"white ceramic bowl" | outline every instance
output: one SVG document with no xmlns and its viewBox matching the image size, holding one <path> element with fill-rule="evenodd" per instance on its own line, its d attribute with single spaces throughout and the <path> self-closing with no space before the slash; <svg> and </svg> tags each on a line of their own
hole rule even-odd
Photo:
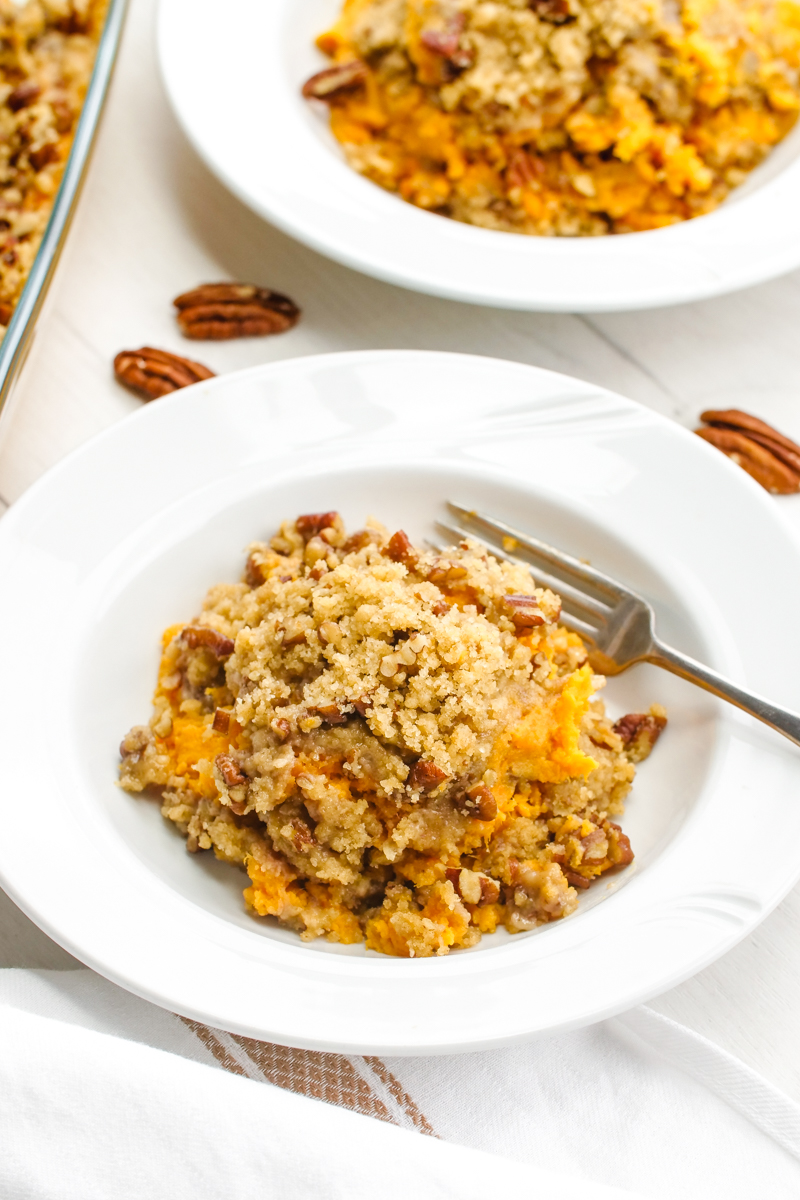
<svg viewBox="0 0 800 1200">
<path fill-rule="evenodd" d="M 658 231 L 593 238 L 537 238 L 478 229 L 424 212 L 387 193 L 349 168 L 328 129 L 326 116 L 301 99 L 300 88 L 306 78 L 325 64 L 313 38 L 332 23 L 342 0 L 228 0 L 223 13 L 217 0 L 160 0 L 159 43 L 162 72 L 175 113 L 195 148 L 220 179 L 252 209 L 291 235 L 333 259 L 389 282 L 458 300 L 519 309 L 584 312 L 644 308 L 701 299 L 760 282 L 800 265 L 800 129 L 795 130 L 717 212 Z"/>
<path fill-rule="evenodd" d="M 429 533 L 446 497 L 477 505 L 592 560 L 651 598 L 664 637 L 783 704 L 798 707 L 800 648 L 796 636 L 799 551 L 773 500 L 708 444 L 646 409 L 585 383 L 522 365 L 456 355 L 374 351 L 297 359 L 216 378 L 154 403 L 103 433 L 51 470 L 0 521 L 0 602 L 4 671 L 0 700 L 0 881 L 40 927 L 87 964 L 146 999 L 218 1027 L 287 1044 L 349 1052 L 423 1053 L 492 1046 L 602 1019 L 682 980 L 726 950 L 760 921 L 800 875 L 796 841 L 769 832 L 791 828 L 796 818 L 800 755 L 788 742 L 663 671 L 641 666 L 609 682 L 606 699 L 614 716 L 660 701 L 670 709 L 670 724 L 653 757 L 640 768 L 623 823 L 638 855 L 631 868 L 588 891 L 574 916 L 530 934 L 486 936 L 477 948 L 438 959 L 406 961 L 299 937 L 245 912 L 242 873 L 205 855 L 193 855 L 153 802 L 116 787 L 119 737 L 149 714 L 162 628 L 193 616 L 208 585 L 240 576 L 246 544 L 300 511 L 340 508 L 351 528 L 371 512 L 421 538 Z"/>
</svg>

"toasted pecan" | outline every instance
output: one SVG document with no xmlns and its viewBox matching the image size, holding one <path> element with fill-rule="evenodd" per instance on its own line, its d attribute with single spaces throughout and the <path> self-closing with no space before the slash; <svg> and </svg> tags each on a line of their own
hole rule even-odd
<svg viewBox="0 0 800 1200">
<path fill-rule="evenodd" d="M 547 621 L 547 617 L 542 610 L 535 595 L 517 594 L 507 594 L 502 597 L 501 606 L 503 613 L 511 619 L 517 632 L 544 625 Z"/>
<path fill-rule="evenodd" d="M 431 792 L 447 779 L 447 773 L 437 766 L 434 762 L 421 759 L 411 767 L 407 780 L 407 785 L 412 791 Z"/>
<path fill-rule="evenodd" d="M 230 657 L 234 649 L 234 641 L 225 635 L 210 627 L 189 625 L 185 627 L 180 634 L 180 640 L 190 649 L 195 649 L 202 646 L 210 651 L 216 658 L 223 659 Z"/>
<path fill-rule="evenodd" d="M 298 517 L 295 523 L 295 527 L 306 543 L 314 537 L 319 536 L 324 529 L 333 528 L 339 517 L 338 512 L 334 511 L 304 514 Z"/>
<path fill-rule="evenodd" d="M 114 359 L 114 370 L 117 380 L 145 400 L 149 401 L 209 378 L 213 378 L 215 373 L 200 363 L 168 352 L 149 347 L 143 347 L 139 350 L 119 352 Z"/>
<path fill-rule="evenodd" d="M 406 566 L 410 570 L 414 570 L 418 563 L 419 559 L 407 534 L 403 530 L 399 530 L 392 535 L 386 546 L 385 553 L 391 559 Z"/>
<path fill-rule="evenodd" d="M 354 60 L 350 62 L 337 64 L 321 71 L 310 77 L 303 86 L 302 95 L 307 99 L 317 99 L 328 101 L 339 93 L 348 92 L 362 85 L 367 78 L 367 68 L 361 60 Z"/>
<path fill-rule="evenodd" d="M 561 25 L 572 21 L 576 19 L 571 12 L 567 0 L 528 0 L 528 7 L 542 20 L 551 24 Z"/>
<path fill-rule="evenodd" d="M 479 784 L 453 798 L 455 806 L 463 815 L 470 816 L 482 821 L 493 820 L 497 815 L 497 803 L 491 790 L 486 784 Z"/>
<path fill-rule="evenodd" d="M 41 87 L 32 81 L 28 80 L 20 84 L 10 92 L 6 100 L 6 104 L 13 112 L 17 112 L 31 105 L 38 99 L 42 91 Z"/>
<path fill-rule="evenodd" d="M 700 417 L 709 427 L 696 430 L 697 434 L 719 449 L 744 469 L 767 490 L 776 494 L 789 494 L 800 491 L 800 446 L 759 418 L 738 409 L 705 410 Z"/>
<path fill-rule="evenodd" d="M 667 720 L 659 711 L 648 713 L 628 713 L 614 724 L 613 731 L 620 737 L 627 757 L 634 762 L 639 762 L 648 757 L 666 726 Z"/>
<path fill-rule="evenodd" d="M 760 485 L 773 494 L 791 494 L 800 491 L 800 472 L 791 468 L 771 451 L 744 433 L 729 428 L 707 427 L 696 431 L 697 435 L 721 451 L 756 480 Z"/>
<path fill-rule="evenodd" d="M 242 772 L 236 760 L 230 755 L 223 754 L 216 757 L 215 763 L 227 787 L 235 787 L 243 785 L 247 782 L 247 778 Z"/>
<path fill-rule="evenodd" d="M 301 312 L 298 306 L 287 296 L 256 285 L 235 283 L 204 284 L 176 297 L 172 304 L 178 309 L 177 320 L 182 332 L 186 337 L 196 340 L 224 340 L 241 337 L 262 336 L 284 332 L 297 323 Z"/>
<path fill-rule="evenodd" d="M 704 423 L 715 426 L 736 429 L 749 434 L 758 434 L 766 437 L 790 451 L 795 455 L 800 456 L 800 446 L 791 439 L 760 419 L 741 410 L 735 409 L 727 410 L 706 410 L 700 414 L 700 418 Z"/>
<path fill-rule="evenodd" d="M 466 23 L 465 15 L 459 12 L 453 15 L 442 29 L 426 29 L 421 33 L 420 40 L 426 48 L 446 59 L 448 63 L 460 71 L 472 65 L 474 60 L 474 52 L 471 47 L 460 47 L 460 39 Z"/>
<path fill-rule="evenodd" d="M 212 727 L 215 732 L 226 734 L 229 732 L 231 715 L 229 711 L 221 708 L 217 708 L 214 715 Z"/>
</svg>

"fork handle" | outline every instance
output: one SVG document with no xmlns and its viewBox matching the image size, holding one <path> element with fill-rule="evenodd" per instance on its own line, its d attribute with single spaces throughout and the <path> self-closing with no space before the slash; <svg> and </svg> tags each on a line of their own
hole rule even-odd
<svg viewBox="0 0 800 1200">
<path fill-rule="evenodd" d="M 800 746 L 800 715 L 776 705 L 759 696 L 744 689 L 695 660 L 654 639 L 652 651 L 646 656 L 648 661 L 660 666 L 733 704 L 786 737 L 796 745 Z"/>
</svg>

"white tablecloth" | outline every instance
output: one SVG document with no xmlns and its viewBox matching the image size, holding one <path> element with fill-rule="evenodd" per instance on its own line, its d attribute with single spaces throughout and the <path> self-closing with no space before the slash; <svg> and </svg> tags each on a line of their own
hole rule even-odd
<svg viewBox="0 0 800 1200">
<path fill-rule="evenodd" d="M 194 352 L 218 372 L 285 357 L 340 349 L 407 347 L 474 352 L 523 361 L 580 376 L 622 392 L 688 425 L 704 407 L 738 406 L 754 411 L 800 441 L 800 273 L 726 298 L 669 310 L 591 317 L 524 314 L 466 306 L 413 294 L 364 277 L 327 261 L 267 226 L 227 193 L 198 160 L 175 125 L 158 79 L 154 48 L 154 0 L 133 0 L 112 94 L 85 193 L 0 446 L 0 510 L 74 446 L 138 406 L 138 402 L 112 381 L 111 360 L 118 349 L 148 344 L 186 352 L 172 317 L 171 297 L 198 283 L 222 279 L 250 280 L 291 294 L 304 308 L 304 320 L 283 337 L 204 345 Z M 794 891 L 752 937 L 694 979 L 653 1001 L 653 1009 L 689 1027 L 741 1060 L 794 1099 L 800 1101 L 800 1018 L 795 1000 L 800 986 L 800 891 Z M 78 964 L 31 925 L 5 897 L 0 896 L 0 967 L 78 968 Z M 800 496 L 775 500 L 800 530 Z"/>
</svg>

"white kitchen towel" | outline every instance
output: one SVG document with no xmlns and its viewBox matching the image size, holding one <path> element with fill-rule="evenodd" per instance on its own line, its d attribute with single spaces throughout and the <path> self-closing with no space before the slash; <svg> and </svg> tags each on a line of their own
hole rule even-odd
<svg viewBox="0 0 800 1200">
<path fill-rule="evenodd" d="M 0 970 L 0 1124 L 0 1196 L 14 1200 L 216 1200 L 258 1196 L 287 1200 L 434 1197 L 485 1200 L 488 1191 L 563 1200 L 667 1200 L 795 1200 L 800 1194 L 800 1108 L 713 1044 L 644 1008 L 586 1030 L 540 1038 L 524 1046 L 469 1055 L 384 1060 L 286 1051 L 186 1022 L 127 993 L 89 971 L 38 971 Z M 327 1094 L 337 1105 L 291 1093 Z M 292 1091 L 272 1086 L 277 1077 Z M 372 1110 L 382 1121 L 358 1114 Z"/>
</svg>

